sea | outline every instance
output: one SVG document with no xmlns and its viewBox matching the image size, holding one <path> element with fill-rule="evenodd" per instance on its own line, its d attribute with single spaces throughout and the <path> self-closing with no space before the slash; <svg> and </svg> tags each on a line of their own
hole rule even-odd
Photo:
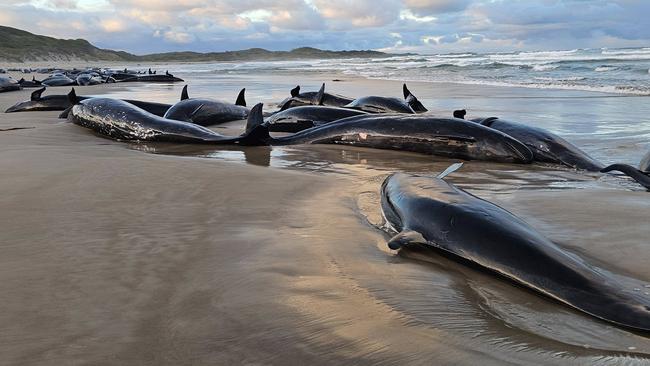
<svg viewBox="0 0 650 366">
<path fill-rule="evenodd" d="M 458 53 L 423 55 L 399 55 L 382 58 L 280 61 L 258 62 L 227 62 L 177 65 L 169 71 L 194 74 L 217 73 L 238 74 L 254 72 L 316 72 L 340 72 L 346 75 L 359 76 L 375 79 L 453 83 L 496 86 L 512 86 L 532 88 L 577 90 L 639 95 L 650 95 L 650 47 L 640 48 L 609 49 L 605 48 L 550 51 L 535 51 L 500 53 Z"/>
</svg>

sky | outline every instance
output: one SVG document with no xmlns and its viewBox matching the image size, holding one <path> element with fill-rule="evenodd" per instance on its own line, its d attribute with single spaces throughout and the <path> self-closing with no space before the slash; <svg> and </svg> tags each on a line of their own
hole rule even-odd
<svg viewBox="0 0 650 366">
<path fill-rule="evenodd" d="M 274 50 L 287 50 L 304 46 L 335 50 L 372 49 L 393 52 L 435 53 L 573 49 L 580 48 L 650 47 L 650 0 L 274 0 L 0 0 L 0 24 L 59 38 L 83 38 L 100 47 L 126 51 L 138 54 L 185 50 L 202 52 L 236 50 L 258 47 Z"/>
</svg>

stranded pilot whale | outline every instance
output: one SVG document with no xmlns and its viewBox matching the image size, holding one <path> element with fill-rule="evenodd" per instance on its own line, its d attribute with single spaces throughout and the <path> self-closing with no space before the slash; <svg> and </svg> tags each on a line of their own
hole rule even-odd
<svg viewBox="0 0 650 366">
<path fill-rule="evenodd" d="M 404 101 L 397 98 L 377 96 L 367 96 L 356 99 L 343 107 L 356 109 L 371 113 L 401 113 L 410 114 L 427 112 L 427 110 L 422 104 L 409 90 L 405 83 L 403 86 Z"/>
<path fill-rule="evenodd" d="M 257 128 L 256 138 L 260 139 L 256 144 L 285 145 L 308 144 L 338 144 L 385 149 L 408 151 L 462 159 L 517 163 L 530 163 L 533 155 L 526 146 L 517 140 L 503 133 L 475 123 L 457 119 L 437 118 L 425 115 L 403 115 L 373 114 L 354 116 L 311 128 L 288 136 L 274 138 L 270 136 L 268 124 L 264 123 L 260 110 L 250 113 L 248 121 L 248 129 Z"/>
<path fill-rule="evenodd" d="M 271 132 L 297 132 L 319 125 L 345 118 L 358 115 L 367 114 L 367 112 L 346 108 L 327 106 L 320 106 L 309 105 L 305 106 L 299 106 L 291 108 L 275 113 L 265 120 Z"/>
<path fill-rule="evenodd" d="M 574 145 L 562 138 L 544 129 L 508 121 L 495 117 L 471 120 L 485 126 L 498 130 L 507 134 L 527 145 L 533 153 L 535 161 L 559 164 L 582 170 L 593 171 L 599 171 L 605 166 L 594 159 Z"/>
<path fill-rule="evenodd" d="M 424 245 L 435 249 L 451 258 L 487 270 L 600 319 L 625 327 L 643 331 L 650 331 L 650 302 L 634 291 L 625 291 L 617 280 L 603 271 L 594 268 L 578 257 L 565 251 L 507 210 L 464 191 L 440 178 L 426 177 L 396 173 L 386 178 L 381 187 L 381 208 L 386 222 L 386 228 L 396 235 L 388 242 L 388 246 L 395 250 L 412 245 Z"/>
<path fill-rule="evenodd" d="M 77 96 L 74 88 L 72 88 L 69 94 L 54 95 L 42 96 L 42 93 L 47 89 L 44 87 L 31 93 L 30 100 L 17 103 L 6 110 L 5 113 L 32 111 L 65 111 L 58 117 L 63 118 L 67 118 L 68 110 L 72 105 L 70 101 L 71 98 L 78 101 L 91 98 L 84 96 Z M 137 106 L 149 112 L 159 116 L 163 116 L 167 110 L 172 106 L 167 104 L 134 100 L 123 100 L 129 103 Z"/>
<path fill-rule="evenodd" d="M 351 98 L 340 95 L 327 93 L 325 91 L 325 86 L 324 82 L 318 92 L 310 92 L 300 93 L 300 85 L 291 90 L 291 96 L 278 104 L 281 111 L 294 107 L 304 105 L 321 105 L 337 107 L 342 107 L 354 100 L 354 98 Z"/>
<path fill-rule="evenodd" d="M 594 159 L 574 145 L 560 137 L 544 129 L 508 121 L 495 117 L 481 119 L 473 119 L 473 121 L 505 133 L 522 142 L 532 151 L 534 161 L 558 164 L 587 171 L 607 173 L 613 171 L 619 171 L 630 177 L 650 191 L 650 173 L 643 171 L 643 160 L 639 170 L 626 164 L 613 164 L 606 167 L 601 163 Z M 461 111 L 454 111 L 455 115 Z"/>
<path fill-rule="evenodd" d="M 203 126 L 208 126 L 236 120 L 246 119 L 250 110 L 246 107 L 246 103 L 244 95 L 245 89 L 241 90 L 234 104 L 209 99 L 189 98 L 187 90 L 187 85 L 185 85 L 181 94 L 181 100 L 175 104 L 164 114 L 164 118 L 194 123 Z"/>
<path fill-rule="evenodd" d="M 249 138 L 253 137 L 255 142 L 260 140 L 254 137 L 258 130 L 253 126 L 240 136 L 234 137 L 224 136 L 206 128 L 192 123 L 168 119 L 157 116 L 124 101 L 110 98 L 91 98 L 81 101 L 75 101 L 73 106 L 68 116 L 68 120 L 78 125 L 92 130 L 100 135 L 118 140 L 131 141 L 146 141 L 215 144 L 235 144 L 246 145 Z M 258 104 L 252 109 L 261 115 L 262 105 Z"/>
</svg>

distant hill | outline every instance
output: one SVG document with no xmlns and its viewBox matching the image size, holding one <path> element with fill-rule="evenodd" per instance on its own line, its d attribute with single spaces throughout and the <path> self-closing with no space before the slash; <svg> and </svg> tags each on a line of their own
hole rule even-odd
<svg viewBox="0 0 650 366">
<path fill-rule="evenodd" d="M 271 51 L 259 48 L 236 51 L 201 53 L 195 52 L 177 52 L 161 53 L 138 56 L 122 51 L 116 51 L 105 49 L 100 49 L 84 39 L 66 40 L 33 34 L 26 31 L 0 25 L 0 62 L 69 61 L 114 61 L 147 62 L 196 62 L 219 61 L 258 60 L 322 59 L 327 58 L 350 58 L 389 57 L 391 54 L 371 50 L 361 51 L 330 51 L 307 47 L 298 48 L 290 51 Z"/>
</svg>

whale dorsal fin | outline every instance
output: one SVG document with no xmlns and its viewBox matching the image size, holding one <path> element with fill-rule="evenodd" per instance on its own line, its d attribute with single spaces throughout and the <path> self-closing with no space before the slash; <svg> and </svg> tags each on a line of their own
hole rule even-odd
<svg viewBox="0 0 650 366">
<path fill-rule="evenodd" d="M 298 84 L 295 88 L 291 89 L 290 93 L 292 97 L 297 97 L 299 95 L 300 91 L 300 87 Z"/>
<path fill-rule="evenodd" d="M 239 145 L 260 146 L 269 145 L 269 141 L 271 138 L 268 125 L 264 123 L 263 114 L 263 103 L 258 103 L 250 110 L 246 127 L 246 131 L 240 136 Z"/>
<path fill-rule="evenodd" d="M 407 87 L 406 84 L 403 84 L 403 90 L 404 96 L 406 103 L 417 113 L 421 113 L 426 112 L 429 110 L 428 109 L 424 107 L 422 103 L 413 95 Z"/>
<path fill-rule="evenodd" d="M 263 108 L 263 104 L 258 102 L 250 111 L 247 119 L 246 132 L 244 133 L 248 134 L 249 133 L 258 126 L 262 125 L 264 122 L 262 110 Z"/>
<path fill-rule="evenodd" d="M 68 94 L 68 99 L 71 105 L 74 105 L 78 103 L 79 102 L 79 98 L 77 97 L 76 92 L 74 88 L 71 88 L 71 90 Z"/>
<path fill-rule="evenodd" d="M 26 81 L 25 80 L 24 78 L 20 78 L 22 79 L 18 80 L 18 83 L 22 83 Z"/>
<path fill-rule="evenodd" d="M 323 83 L 321 87 L 315 96 L 313 102 L 316 105 L 323 105 L 323 102 L 325 90 L 325 83 Z"/>
<path fill-rule="evenodd" d="M 182 90 L 180 100 L 182 101 L 188 99 L 189 99 L 188 91 L 187 90 L 188 86 L 186 85 L 185 85 Z"/>
<path fill-rule="evenodd" d="M 245 93 L 246 88 L 243 88 L 239 93 L 236 100 L 235 104 L 241 106 L 246 106 Z"/>
<path fill-rule="evenodd" d="M 30 99 L 31 101 L 35 101 L 40 100 L 42 93 L 46 90 L 46 86 L 42 88 L 37 90 L 33 92 L 32 93 Z"/>
<path fill-rule="evenodd" d="M 406 245 L 413 244 L 427 244 L 426 240 L 421 233 L 411 230 L 404 230 L 393 237 L 389 240 L 387 244 L 389 248 L 393 250 L 397 250 Z"/>
<path fill-rule="evenodd" d="M 465 109 L 461 109 L 463 110 L 454 110 L 453 113 L 453 117 L 455 118 L 464 119 L 464 118 L 466 114 L 467 113 Z"/>
<path fill-rule="evenodd" d="M 463 166 L 463 163 L 461 162 L 459 163 L 455 163 L 449 166 L 449 167 L 439 174 L 438 174 L 436 178 L 441 179 L 445 178 L 448 175 L 454 172 L 459 169 Z"/>
</svg>

